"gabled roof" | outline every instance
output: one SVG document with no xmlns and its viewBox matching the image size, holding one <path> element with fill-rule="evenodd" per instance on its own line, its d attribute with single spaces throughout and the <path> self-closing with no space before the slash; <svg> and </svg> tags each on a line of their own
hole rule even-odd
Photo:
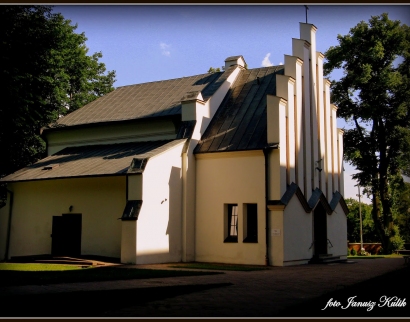
<svg viewBox="0 0 410 322">
<path fill-rule="evenodd" d="M 286 207 L 295 194 L 299 200 L 306 213 L 309 213 L 315 209 L 319 203 L 322 205 L 328 215 L 333 213 L 339 203 L 343 210 L 346 215 L 350 212 L 343 197 L 338 191 L 334 192 L 330 204 L 321 190 L 317 187 L 313 192 L 308 202 L 306 200 L 303 194 L 298 185 L 293 182 L 287 187 L 287 189 L 284 194 L 280 200 L 268 200 L 268 208 L 276 206 L 282 206 L 282 210 L 285 206 Z"/>
<path fill-rule="evenodd" d="M 267 119 L 266 110 L 267 94 L 276 95 L 276 74 L 283 74 L 284 70 L 284 65 L 244 70 L 241 71 L 209 125 L 195 149 L 195 153 L 203 153 L 227 151 L 233 151 L 263 149 L 267 145 Z"/>
<path fill-rule="evenodd" d="M 139 173 L 142 171 L 137 171 L 134 160 L 145 160 L 159 154 L 176 145 L 186 140 L 182 139 L 180 140 L 168 140 L 126 143 L 72 147 L 66 148 L 29 166 L 22 169 L 1 179 L 0 182 L 11 182 L 65 178 L 116 175 L 124 175 L 128 172 Z"/>
<path fill-rule="evenodd" d="M 215 92 L 232 72 L 236 68 L 233 65 L 224 72 L 210 73 L 193 76 L 161 81 L 152 82 L 120 87 L 77 110 L 61 118 L 54 124 L 50 125 L 51 128 L 56 127 L 76 126 L 80 125 L 131 120 L 154 117 L 161 117 L 181 114 L 181 99 L 187 92 L 196 91 L 201 91 L 204 101 L 208 100 Z"/>
</svg>

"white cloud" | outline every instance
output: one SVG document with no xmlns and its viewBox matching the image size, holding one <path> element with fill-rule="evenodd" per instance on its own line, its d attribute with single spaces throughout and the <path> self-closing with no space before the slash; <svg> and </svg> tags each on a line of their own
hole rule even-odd
<svg viewBox="0 0 410 322">
<path fill-rule="evenodd" d="M 171 48 L 171 45 L 169 45 L 165 43 L 161 42 L 160 45 L 161 50 L 163 55 L 167 56 L 171 56 L 169 55 L 171 54 L 169 49 Z"/>
<path fill-rule="evenodd" d="M 262 62 L 262 67 L 267 67 L 272 66 L 274 65 L 270 62 L 269 58 L 271 54 L 272 53 L 267 53 Z"/>
<path fill-rule="evenodd" d="M 280 62 L 279 65 L 283 65 L 283 62 Z"/>
</svg>

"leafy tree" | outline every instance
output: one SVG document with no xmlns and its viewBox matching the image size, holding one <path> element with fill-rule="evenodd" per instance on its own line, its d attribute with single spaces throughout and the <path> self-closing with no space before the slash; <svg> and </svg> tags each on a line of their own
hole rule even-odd
<svg viewBox="0 0 410 322">
<path fill-rule="evenodd" d="M 372 206 L 365 203 L 358 204 L 360 203 L 356 200 L 348 197 L 345 201 L 350 211 L 347 216 L 347 220 L 348 240 L 351 242 L 360 242 L 360 210 L 362 217 L 362 224 L 363 242 L 369 243 L 370 242 L 379 242 L 379 237 L 375 230 L 374 223 L 372 219 Z"/>
<path fill-rule="evenodd" d="M 338 81 L 333 81 L 331 86 L 333 103 L 338 106 L 338 116 L 351 123 L 353 128 L 345 130 L 344 143 L 345 159 L 357 168 L 358 173 L 353 176 L 372 198 L 372 217 L 384 250 L 390 252 L 393 247 L 392 242 L 397 230 L 393 227 L 392 198 L 388 183 L 392 177 L 405 173 L 409 174 L 410 164 L 410 58 L 409 50 L 410 46 L 409 27 L 398 21 L 391 21 L 387 13 L 372 17 L 367 24 L 364 20 L 350 30 L 349 34 L 344 36 L 338 35 L 339 46 L 331 47 L 325 54 L 327 61 L 323 66 L 326 74 L 337 68 L 343 68 L 344 76 Z"/>
<path fill-rule="evenodd" d="M 397 176 L 391 180 L 390 188 L 392 197 L 392 211 L 394 220 L 397 225 L 398 229 L 400 230 L 400 234 L 404 241 L 410 242 L 410 183 L 404 182 L 402 176 Z"/>
<path fill-rule="evenodd" d="M 220 72 L 221 70 L 219 67 L 217 68 L 210 67 L 208 71 L 208 73 L 212 74 L 216 72 Z"/>
<path fill-rule="evenodd" d="M 0 55 L 1 91 L 2 103 L 0 107 L 0 149 L 2 153 L 0 160 L 0 177 L 12 172 L 39 159 L 43 155 L 45 144 L 39 134 L 42 127 L 57 120 L 60 116 L 73 111 L 114 89 L 115 71 L 106 72 L 105 65 L 98 61 L 103 55 L 99 52 L 88 57 L 85 43 L 87 39 L 83 33 L 79 34 L 75 33 L 77 26 L 71 25 L 71 21 L 65 19 L 61 14 L 53 13 L 51 6 L 0 6 L 0 22 L 1 28 Z"/>
</svg>

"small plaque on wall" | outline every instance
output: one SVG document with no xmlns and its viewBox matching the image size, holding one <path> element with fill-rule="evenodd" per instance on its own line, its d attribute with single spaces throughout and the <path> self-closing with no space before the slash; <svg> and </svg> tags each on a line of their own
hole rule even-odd
<svg viewBox="0 0 410 322">
<path fill-rule="evenodd" d="M 281 234 L 281 230 L 279 229 L 271 229 L 271 236 L 280 236 Z"/>
</svg>

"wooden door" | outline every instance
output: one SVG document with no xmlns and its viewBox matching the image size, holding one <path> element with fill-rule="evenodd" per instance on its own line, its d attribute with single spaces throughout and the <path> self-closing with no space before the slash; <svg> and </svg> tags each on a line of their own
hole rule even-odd
<svg viewBox="0 0 410 322">
<path fill-rule="evenodd" d="M 64 214 L 61 216 L 53 216 L 52 231 L 52 256 L 69 256 L 73 257 L 81 255 L 81 241 L 82 219 L 82 214 Z"/>
<path fill-rule="evenodd" d="M 64 251 L 64 232 L 63 217 L 61 216 L 53 216 L 52 227 L 52 245 L 51 254 L 54 256 L 58 256 L 63 255 Z"/>
<path fill-rule="evenodd" d="M 323 206 L 319 203 L 316 207 L 314 211 L 314 256 L 324 255 L 328 254 L 327 253 L 327 223 L 326 212 Z"/>
</svg>

